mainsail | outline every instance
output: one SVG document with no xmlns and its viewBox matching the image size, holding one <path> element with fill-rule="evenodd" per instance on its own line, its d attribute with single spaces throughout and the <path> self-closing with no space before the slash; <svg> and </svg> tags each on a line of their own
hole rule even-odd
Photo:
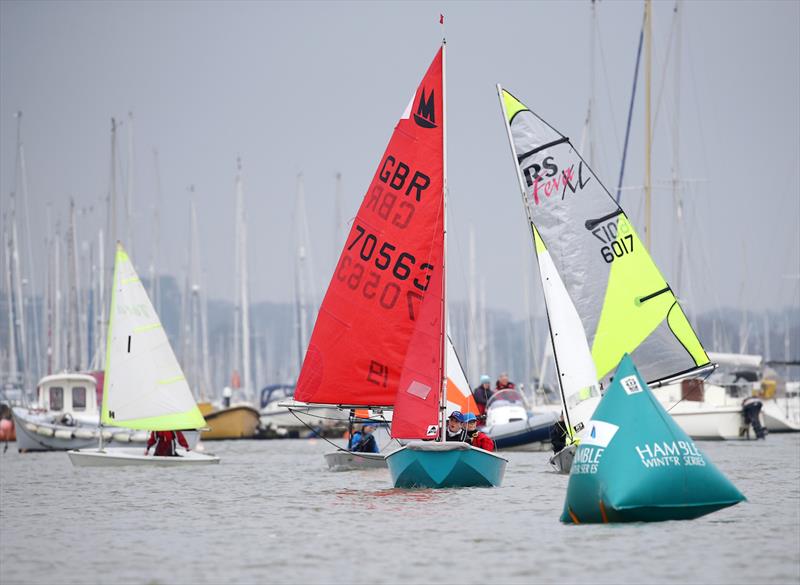
<svg viewBox="0 0 800 585">
<path fill-rule="evenodd" d="M 581 157 L 569 140 L 498 85 L 499 96 L 539 262 L 558 372 L 565 403 L 570 407 L 598 395 L 596 384 L 607 387 L 617 365 L 625 354 L 630 354 L 648 383 L 655 384 L 672 378 L 694 374 L 710 365 L 709 359 L 671 289 L 640 240 L 628 217 Z"/>
<path fill-rule="evenodd" d="M 295 400 L 349 406 L 394 407 L 392 435 L 399 438 L 429 438 L 438 435 L 437 421 L 442 382 L 444 315 L 444 185 L 443 52 L 440 48 L 395 129 L 355 219 L 317 317 L 296 388 Z"/>
<path fill-rule="evenodd" d="M 125 250 L 118 243 L 116 253 L 107 342 L 101 421 L 104 425 L 122 426 L 135 429 L 160 430 L 195 429 L 205 427 L 205 421 L 198 408 L 157 314 Z"/>
</svg>

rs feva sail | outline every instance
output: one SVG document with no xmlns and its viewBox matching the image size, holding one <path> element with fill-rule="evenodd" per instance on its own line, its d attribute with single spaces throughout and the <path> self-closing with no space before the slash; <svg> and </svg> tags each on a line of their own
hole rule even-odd
<svg viewBox="0 0 800 585">
<path fill-rule="evenodd" d="M 103 424 L 137 429 L 156 430 L 172 430 L 197 429 L 205 426 L 205 421 L 199 410 L 158 317 L 131 261 L 121 244 L 117 244 L 108 331 L 101 419 Z"/>
<path fill-rule="evenodd" d="M 392 435 L 399 438 L 428 438 L 438 435 L 437 419 L 442 379 L 444 316 L 444 170 L 443 63 L 440 49 L 396 126 L 356 216 L 319 311 L 296 388 L 295 400 L 351 406 L 394 407 Z"/>
<path fill-rule="evenodd" d="M 607 388 L 615 368 L 625 354 L 630 354 L 645 378 L 651 383 L 690 373 L 709 364 L 709 359 L 669 286 L 640 240 L 630 220 L 584 161 L 568 139 L 531 111 L 511 94 L 498 86 L 502 106 L 539 260 L 556 360 L 567 406 L 596 394 L 595 382 Z"/>
</svg>

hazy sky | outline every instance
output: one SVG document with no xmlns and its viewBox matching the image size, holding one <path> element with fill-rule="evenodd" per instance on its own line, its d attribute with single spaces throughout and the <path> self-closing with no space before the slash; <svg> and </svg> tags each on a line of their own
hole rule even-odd
<svg viewBox="0 0 800 585">
<path fill-rule="evenodd" d="M 203 266 L 210 298 L 233 298 L 233 198 L 237 155 L 242 157 L 249 238 L 251 299 L 290 301 L 296 175 L 304 172 L 318 298 L 323 294 L 340 247 L 335 241 L 334 174 L 343 173 L 343 215 L 353 217 L 397 120 L 441 43 L 440 11 L 446 14 L 451 298 L 466 298 L 469 228 L 476 229 L 478 272 L 486 278 L 489 305 L 521 314 L 523 276 L 535 269 L 533 253 L 494 87 L 498 81 L 579 145 L 594 77 L 594 167 L 609 189 L 616 185 L 643 4 L 603 1 L 598 4 L 593 68 L 591 50 L 591 6 L 589 2 L 351 3 L 327 2 L 0 2 L 0 195 L 4 212 L 14 185 L 16 110 L 24 110 L 23 134 L 27 163 L 35 257 L 43 258 L 47 202 L 64 224 L 69 197 L 95 212 L 79 217 L 80 239 L 94 242 L 106 216 L 102 202 L 109 188 L 109 119 L 134 113 L 134 261 L 145 274 L 153 252 L 153 209 L 157 201 L 153 149 L 159 152 L 163 196 L 159 204 L 162 243 L 156 270 L 182 277 L 188 257 L 189 185 L 195 184 Z M 654 256 L 670 282 L 676 286 L 674 201 L 671 186 L 675 129 L 679 128 L 678 178 L 683 181 L 690 280 L 681 279 L 680 293 L 698 309 L 745 305 L 758 309 L 800 303 L 797 275 L 800 265 L 800 2 L 684 2 L 680 34 L 672 28 L 674 2 L 654 2 L 653 114 L 656 118 L 654 145 Z M 641 227 L 644 135 L 643 80 L 640 76 L 622 205 Z M 120 160 L 125 172 L 128 134 L 125 124 L 120 133 Z M 679 75 L 673 69 L 681 40 Z M 35 274 L 40 289 L 44 273 Z"/>
</svg>

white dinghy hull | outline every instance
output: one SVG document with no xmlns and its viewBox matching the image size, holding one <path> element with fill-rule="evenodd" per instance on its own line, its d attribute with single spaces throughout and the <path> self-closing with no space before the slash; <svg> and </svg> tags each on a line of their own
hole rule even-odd
<svg viewBox="0 0 800 585">
<path fill-rule="evenodd" d="M 206 465 L 219 463 L 220 458 L 214 455 L 182 450 L 180 455 L 172 457 L 145 455 L 141 448 L 110 448 L 102 450 L 96 448 L 67 451 L 73 466 L 84 467 L 115 467 L 136 465 L 141 466 L 154 466 L 161 467 Z"/>
</svg>

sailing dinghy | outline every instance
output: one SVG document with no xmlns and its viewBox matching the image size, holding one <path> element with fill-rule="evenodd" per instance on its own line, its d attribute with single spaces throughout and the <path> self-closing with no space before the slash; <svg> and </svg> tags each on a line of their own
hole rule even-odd
<svg viewBox="0 0 800 585">
<path fill-rule="evenodd" d="M 615 369 L 625 354 L 629 354 L 651 388 L 689 377 L 702 377 L 714 368 L 672 291 L 639 238 L 629 218 L 578 153 L 570 141 L 498 84 L 497 90 L 538 262 L 568 437 L 567 446 L 550 460 L 556 470 L 568 474 L 577 445 L 601 398 L 601 389 L 609 387 Z"/>
<path fill-rule="evenodd" d="M 447 335 L 447 379 L 448 413 L 457 410 L 463 413 L 470 413 L 477 414 L 478 410 L 465 374 L 449 335 Z M 344 449 L 340 449 L 323 455 L 331 471 L 344 471 L 370 469 L 387 469 L 388 465 L 385 459 L 387 453 L 375 453 L 351 452 Z M 380 413 L 374 413 L 368 410 L 360 409 L 351 412 L 351 428 L 353 422 L 361 422 L 372 421 L 382 425 L 391 424 L 391 411 Z"/>
<path fill-rule="evenodd" d="M 411 441 L 385 458 L 396 487 L 500 486 L 507 462 L 504 458 L 464 443 L 445 443 L 444 427 L 449 410 L 447 384 L 445 253 L 446 170 L 445 99 L 445 47 L 443 43 L 397 125 L 353 224 L 319 312 L 298 381 L 295 399 L 308 403 L 331 404 L 344 408 L 393 409 L 391 437 Z"/>
<path fill-rule="evenodd" d="M 122 245 L 117 243 L 106 350 L 105 374 L 101 413 L 101 425 L 123 426 L 132 429 L 153 431 L 202 429 L 206 425 L 159 319 L 131 261 Z M 118 466 L 139 465 L 160 466 L 197 465 L 219 463 L 219 457 L 194 451 L 180 451 L 173 457 L 145 455 L 143 448 L 104 448 L 102 431 L 97 449 L 84 449 L 67 451 L 74 466 Z"/>
</svg>

